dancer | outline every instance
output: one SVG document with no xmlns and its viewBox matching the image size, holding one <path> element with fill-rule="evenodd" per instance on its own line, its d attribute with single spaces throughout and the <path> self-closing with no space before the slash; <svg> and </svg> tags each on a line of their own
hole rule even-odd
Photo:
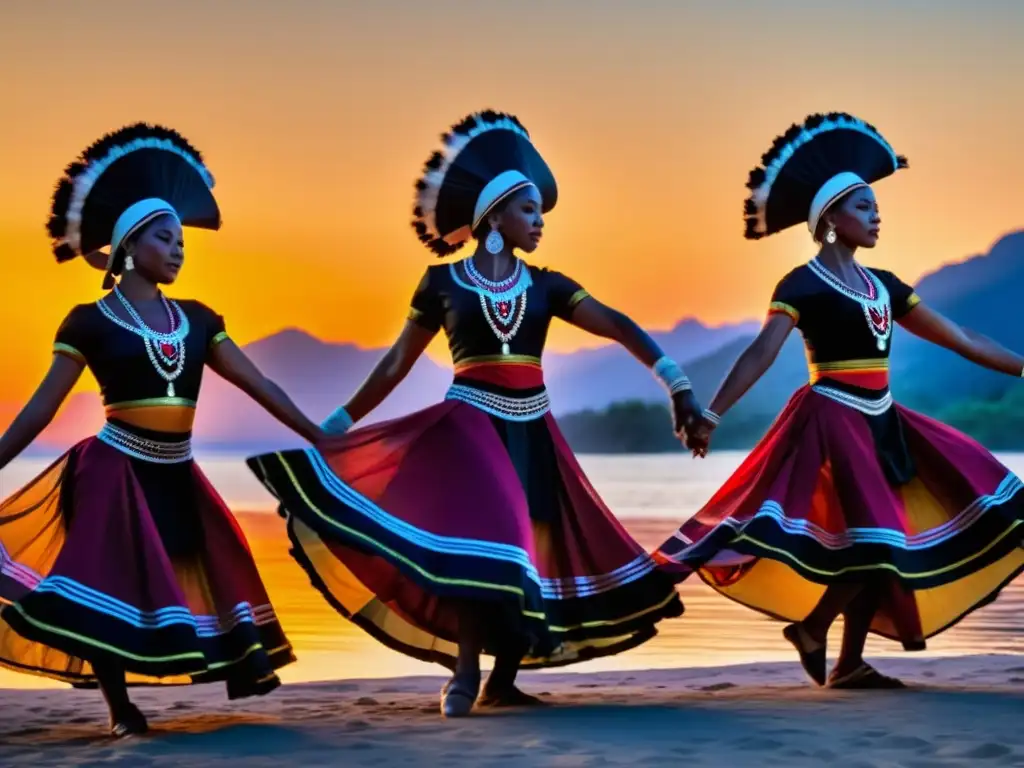
<svg viewBox="0 0 1024 768">
<path fill-rule="evenodd" d="M 205 364 L 242 389 L 281 421 L 312 441 L 323 435 L 319 427 L 305 418 L 277 386 L 265 379 L 226 334 L 224 320 L 200 302 L 166 299 L 158 286 L 174 283 L 183 264 L 182 225 L 218 229 L 221 217 L 211 190 L 214 182 L 197 151 L 174 131 L 137 123 L 100 139 L 68 167 L 55 193 L 49 227 L 59 262 L 81 255 L 105 271 L 104 287 L 114 289 L 97 302 L 75 306 L 57 332 L 52 366 L 37 391 L 0 440 L 0 470 L 12 461 L 49 423 L 87 366 L 101 387 L 107 421 L 97 436 L 81 441 L 0 506 L 0 665 L 81 686 L 100 686 L 109 706 L 112 734 L 119 737 L 146 732 L 147 720 L 129 699 L 126 685 L 225 682 L 230 699 L 265 694 L 280 685 L 275 670 L 295 660 L 244 539 L 228 509 L 192 460 L 190 433 Z"/>
<path fill-rule="evenodd" d="M 795 621 L 783 630 L 812 680 L 836 688 L 896 688 L 904 685 L 863 662 L 863 648 L 869 631 L 901 642 L 906 650 L 923 650 L 926 641 L 990 600 L 1024 567 L 1024 549 L 1020 548 L 1024 506 L 1020 480 L 976 442 L 935 421 L 893 403 L 887 374 L 893 322 L 984 367 L 1021 377 L 1024 359 L 979 334 L 957 326 L 923 304 L 912 288 L 887 271 L 863 267 L 854 259 L 858 248 L 874 248 L 879 236 L 879 210 L 871 184 L 907 166 L 875 128 L 847 114 L 812 115 L 779 138 L 750 176 L 746 237 L 755 240 L 805 221 L 821 249 L 815 258 L 786 275 L 775 290 L 763 330 L 733 367 L 702 419 L 689 431 L 688 445 L 703 456 L 720 418 L 766 372 L 794 326 L 804 335 L 811 383 L 799 390 L 754 450 L 720 491 L 656 553 L 666 570 L 687 574 L 693 568 L 720 593 L 773 617 Z M 828 629 L 840 613 L 845 617 L 841 655 L 827 680 L 825 646 Z"/>
<path fill-rule="evenodd" d="M 514 686 L 517 670 L 567 664 L 619 652 L 650 639 L 660 618 L 681 615 L 682 605 L 671 582 L 611 514 L 588 482 L 550 414 L 540 361 L 551 318 L 556 317 L 621 344 L 656 373 L 671 394 L 677 433 L 700 412 L 683 371 L 630 319 L 598 302 L 569 277 L 524 263 L 513 250 L 532 253 L 540 243 L 545 214 L 556 205 L 555 179 L 520 122 L 511 115 L 486 111 L 468 116 L 443 137 L 445 147 L 430 158 L 418 183 L 414 227 L 421 240 L 438 256 L 450 255 L 475 236 L 478 246 L 470 258 L 428 268 L 413 296 L 409 319 L 399 337 L 356 393 L 324 423 L 328 432 L 342 432 L 372 411 L 406 375 L 439 329 L 445 329 L 456 373 L 444 402 L 403 418 L 353 430 L 321 452 L 295 450 L 251 458 L 253 471 L 280 500 L 297 558 L 333 607 L 388 646 L 419 659 L 439 662 L 456 673 L 442 691 L 441 710 L 447 716 L 468 715 L 480 691 L 480 653 L 497 656 L 479 703 L 482 707 L 539 704 Z"/>
</svg>

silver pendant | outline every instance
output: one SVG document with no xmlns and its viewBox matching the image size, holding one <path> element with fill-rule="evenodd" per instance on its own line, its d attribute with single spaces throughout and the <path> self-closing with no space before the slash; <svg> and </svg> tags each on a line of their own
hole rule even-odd
<svg viewBox="0 0 1024 768">
<path fill-rule="evenodd" d="M 507 342 L 502 344 L 502 354 L 506 356 L 510 354 L 510 347 L 508 343 Z"/>
<path fill-rule="evenodd" d="M 878 338 L 877 341 L 877 346 L 880 351 L 884 351 L 886 348 L 886 341 L 882 338 Z"/>
<path fill-rule="evenodd" d="M 168 382 L 167 392 L 167 396 L 171 398 L 175 397 L 175 391 L 173 382 Z"/>
</svg>

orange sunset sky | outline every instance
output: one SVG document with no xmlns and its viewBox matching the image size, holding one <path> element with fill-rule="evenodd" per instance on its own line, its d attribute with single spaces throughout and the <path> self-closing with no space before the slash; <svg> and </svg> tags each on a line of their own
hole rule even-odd
<svg viewBox="0 0 1024 768">
<path fill-rule="evenodd" d="M 814 252 L 804 229 L 752 244 L 741 237 L 745 177 L 775 135 L 810 111 L 845 110 L 872 121 L 910 161 L 911 169 L 877 185 L 883 216 L 882 244 L 866 261 L 895 270 L 910 282 L 942 263 L 985 251 L 999 235 L 1024 225 L 1021 187 L 1024 176 L 1024 2 L 717 0 L 546 0 L 495 1 L 181 0 L 170 2 L 34 0 L 5 4 L 0 12 L 0 239 L 4 279 L 0 285 L 0 403 L 25 399 L 48 364 L 51 336 L 70 305 L 99 297 L 100 275 L 81 263 L 56 266 L 43 228 L 51 192 L 63 166 L 100 134 L 137 119 L 174 126 L 203 151 L 215 176 L 225 225 L 219 233 L 187 233 L 187 269 L 171 295 L 200 297 L 226 316 L 233 335 L 241 344 L 288 326 L 299 326 L 324 339 L 385 346 L 399 329 L 419 273 L 432 258 L 409 229 L 412 183 L 442 130 L 468 112 L 488 106 L 518 113 L 558 176 L 561 201 L 547 219 L 547 238 L 533 260 L 563 270 L 649 328 L 666 328 L 685 315 L 716 323 L 760 316 L 776 279 Z M 564 350 L 589 342 L 570 329 L 557 328 L 551 344 Z"/>
</svg>

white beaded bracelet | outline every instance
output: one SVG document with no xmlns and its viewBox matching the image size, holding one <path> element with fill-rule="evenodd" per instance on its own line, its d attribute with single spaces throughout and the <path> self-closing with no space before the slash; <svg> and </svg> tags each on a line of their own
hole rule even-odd
<svg viewBox="0 0 1024 768">
<path fill-rule="evenodd" d="M 689 379 L 684 375 L 673 381 L 671 385 L 668 387 L 670 395 L 674 395 L 680 392 L 688 391 L 692 390 L 692 385 Z"/>
<path fill-rule="evenodd" d="M 722 417 L 709 408 L 707 408 L 703 411 L 702 416 L 703 418 L 710 423 L 715 426 L 719 425 Z"/>
<path fill-rule="evenodd" d="M 347 411 L 343 406 L 339 406 L 322 422 L 321 427 L 327 433 L 333 435 L 345 434 L 353 425 L 353 420 Z"/>
</svg>

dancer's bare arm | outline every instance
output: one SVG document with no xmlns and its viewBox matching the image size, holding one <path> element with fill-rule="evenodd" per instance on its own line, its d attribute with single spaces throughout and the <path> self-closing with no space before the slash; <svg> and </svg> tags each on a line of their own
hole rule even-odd
<svg viewBox="0 0 1024 768">
<path fill-rule="evenodd" d="M 28 402 L 11 424 L 0 439 L 0 470 L 5 467 L 33 442 L 53 419 L 82 374 L 85 364 L 68 356 L 61 354 L 54 354 L 50 369 Z"/>
<path fill-rule="evenodd" d="M 375 409 L 397 386 L 406 377 L 413 366 L 425 351 L 437 332 L 429 330 L 410 320 L 406 323 L 398 337 L 344 407 L 353 422 L 357 422 Z"/>
<path fill-rule="evenodd" d="M 899 320 L 900 325 L 913 334 L 921 338 L 952 351 L 968 360 L 986 368 L 1018 377 L 1024 375 L 1024 357 L 1009 350 L 986 336 L 961 326 L 920 302 L 909 312 Z"/>
<path fill-rule="evenodd" d="M 736 361 L 712 400 L 709 410 L 721 417 L 759 380 L 775 361 L 787 338 L 795 326 L 795 320 L 785 313 L 771 314 L 757 336 Z M 703 418 L 695 429 L 688 435 L 687 446 L 697 455 L 705 455 L 715 425 Z"/>
<path fill-rule="evenodd" d="M 648 368 L 653 367 L 664 354 L 657 342 L 627 315 L 598 301 L 588 295 L 576 305 L 568 319 L 571 324 L 593 335 L 617 342 Z M 674 429 L 677 434 L 692 426 L 701 413 L 701 408 L 691 389 L 672 395 Z"/>
<path fill-rule="evenodd" d="M 650 335 L 625 314 L 604 304 L 588 295 L 576 305 L 568 319 L 571 324 L 593 335 L 617 342 L 647 367 L 652 367 L 663 354 L 662 350 Z"/>
<path fill-rule="evenodd" d="M 319 442 L 326 436 L 321 428 L 307 417 L 278 385 L 267 378 L 238 346 L 230 339 L 226 339 L 214 345 L 207 364 L 221 376 L 244 392 L 282 423 L 313 444 Z"/>
</svg>

